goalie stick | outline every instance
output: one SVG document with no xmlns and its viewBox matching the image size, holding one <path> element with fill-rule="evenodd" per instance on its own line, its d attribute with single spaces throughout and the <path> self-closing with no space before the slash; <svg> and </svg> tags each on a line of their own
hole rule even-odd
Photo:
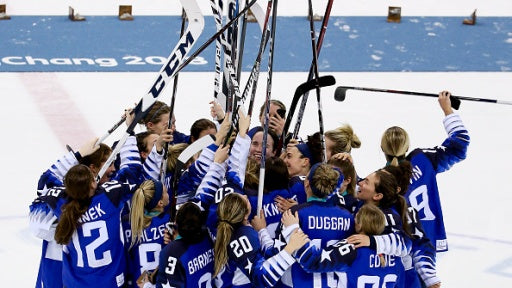
<svg viewBox="0 0 512 288">
<path fill-rule="evenodd" d="M 313 79 L 303 83 L 299 85 L 296 89 L 291 103 L 290 108 L 289 114 L 293 115 L 293 111 L 295 110 L 298 103 L 302 96 L 309 92 L 311 90 L 316 88 L 317 86 L 321 88 L 334 85 L 336 82 L 335 78 L 331 75 L 325 75 L 327 76 L 322 76 L 317 79 Z M 291 117 L 287 117 L 284 125 L 283 132 L 279 140 L 276 152 L 280 155 L 282 148 L 283 150 L 284 141 L 286 137 L 286 132 L 289 127 L 291 123 Z"/>
<path fill-rule="evenodd" d="M 109 157 L 101 168 L 96 177 L 96 181 L 99 182 L 105 172 L 112 163 L 129 136 L 133 133 L 133 130 L 139 121 L 143 119 L 164 89 L 169 81 L 179 72 L 179 65 L 185 61 L 185 57 L 188 53 L 202 32 L 204 27 L 204 18 L 196 1 L 184 0 L 180 0 L 189 20 L 189 24 L 184 34 L 180 39 L 168 58 L 166 62 L 161 69 L 155 81 L 147 93 L 141 99 L 134 109 L 134 118 L 132 122 L 128 127 Z"/>
</svg>

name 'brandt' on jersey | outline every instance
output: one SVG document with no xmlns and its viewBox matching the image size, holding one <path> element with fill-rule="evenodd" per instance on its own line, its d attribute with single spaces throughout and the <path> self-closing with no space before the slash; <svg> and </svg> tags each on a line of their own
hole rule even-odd
<svg viewBox="0 0 512 288">
<path fill-rule="evenodd" d="M 337 230 L 348 231 L 351 227 L 351 223 L 350 218 L 340 217 L 318 216 L 308 216 L 307 224 L 309 229 L 326 230 Z"/>
</svg>

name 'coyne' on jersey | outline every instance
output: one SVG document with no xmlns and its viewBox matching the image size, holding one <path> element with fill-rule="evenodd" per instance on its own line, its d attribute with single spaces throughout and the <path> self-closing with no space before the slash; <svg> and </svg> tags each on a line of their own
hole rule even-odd
<svg viewBox="0 0 512 288">
<path fill-rule="evenodd" d="M 350 228 L 350 218 L 340 217 L 317 216 L 308 216 L 308 229 L 329 230 L 339 230 L 348 231 Z"/>
</svg>

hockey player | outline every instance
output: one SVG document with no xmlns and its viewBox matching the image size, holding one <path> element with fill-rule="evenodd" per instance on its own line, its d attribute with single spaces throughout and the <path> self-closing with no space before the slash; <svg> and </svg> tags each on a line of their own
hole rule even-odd
<svg viewBox="0 0 512 288">
<path fill-rule="evenodd" d="M 288 144 L 284 158 L 284 160 L 287 166 L 290 179 L 289 185 L 291 193 L 293 197 L 292 201 L 287 201 L 287 199 L 279 198 L 277 202 L 282 212 L 297 204 L 301 204 L 306 202 L 307 198 L 303 183 L 310 170 L 311 167 L 317 163 L 322 162 L 321 153 L 320 136 L 319 132 L 315 133 L 315 134 L 308 136 L 308 141 L 304 143 L 295 144 Z"/>
<path fill-rule="evenodd" d="M 129 217 L 123 217 L 123 228 L 126 240 L 128 267 L 128 287 L 137 287 L 136 281 L 145 271 L 150 273 L 157 268 L 160 251 L 164 246 L 164 238 L 166 226 L 170 218 L 170 214 L 168 210 L 169 196 L 164 186 L 161 182 L 154 180 L 145 180 L 134 193 L 132 197 Z"/>
<path fill-rule="evenodd" d="M 64 287 L 89 287 L 95 283 L 101 283 L 102 287 L 122 287 L 125 282 L 125 269 L 126 261 L 122 236 L 120 232 L 121 222 L 120 214 L 125 202 L 131 195 L 131 188 L 129 184 L 123 184 L 116 181 L 105 182 L 104 184 L 97 186 L 93 173 L 87 166 L 79 164 L 71 168 L 67 173 L 64 179 L 64 187 L 50 189 L 45 196 L 40 197 L 40 201 L 47 204 L 58 219 L 58 223 L 55 232 L 55 241 L 64 246 L 62 276 Z"/>
<path fill-rule="evenodd" d="M 338 153 L 334 155 L 329 159 L 327 163 L 332 165 L 337 168 L 341 170 L 344 176 L 343 182 L 339 190 L 332 194 L 329 200 L 355 214 L 358 205 L 358 201 L 355 196 L 356 185 L 356 181 L 357 177 L 354 166 L 350 157 L 350 154 L 344 152 L 342 153 Z"/>
<path fill-rule="evenodd" d="M 215 257 L 214 274 L 216 278 L 216 287 L 273 287 L 284 273 L 295 261 L 291 255 L 296 250 L 304 245 L 308 240 L 306 235 L 297 229 L 291 234 L 290 241 L 283 250 L 269 259 L 265 259 L 260 249 L 260 243 L 258 237 L 258 233 L 248 224 L 248 218 L 251 210 L 250 203 L 246 197 L 237 193 L 232 193 L 225 196 L 219 204 L 217 209 L 218 223 L 214 252 Z"/>
<path fill-rule="evenodd" d="M 56 222 L 56 217 L 51 208 L 43 201 L 41 197 L 46 197 L 52 188 L 62 188 L 65 175 L 71 167 L 80 163 L 87 166 L 93 173 L 95 177 L 112 151 L 106 144 L 95 145 L 98 139 L 96 138 L 84 144 L 75 154 L 71 151 L 59 160 L 46 171 L 42 175 L 38 184 L 38 198 L 30 205 L 30 224 L 31 228 L 37 237 L 43 239 L 43 250 L 36 287 L 62 287 L 62 246 L 56 243 L 54 237 Z M 134 161 L 128 157 L 127 151 L 135 149 L 136 143 L 134 136 L 130 136 L 126 142 L 121 152 L 123 167 L 114 177 L 118 180 L 137 184 L 142 170 L 140 166 L 140 160 Z M 106 171 L 98 183 L 100 184 L 106 183 L 114 173 L 114 168 L 112 164 Z"/>
<path fill-rule="evenodd" d="M 30 214 L 31 218 L 30 223 L 31 228 L 37 237 L 42 239 L 42 253 L 36 286 L 36 288 L 43 287 L 57 288 L 62 287 L 62 246 L 56 243 L 54 237 L 55 222 L 56 218 L 49 208 L 44 204 L 36 200 L 30 207 Z M 102 165 L 111 153 L 111 149 L 107 145 L 103 144 L 96 146 L 97 137 L 85 143 L 77 152 L 70 151 L 61 158 L 46 171 L 41 176 L 38 183 L 37 194 L 38 197 L 46 195 L 51 188 L 63 186 L 63 182 L 64 176 L 71 167 L 79 163 L 86 165 L 95 171 L 99 171 Z M 105 183 L 113 172 L 113 167 L 109 167 L 105 174 L 99 183 Z"/>
<path fill-rule="evenodd" d="M 448 247 L 436 177 L 437 174 L 448 170 L 455 164 L 466 158 L 466 154 L 470 139 L 468 132 L 459 116 L 453 112 L 450 99 L 451 94 L 447 91 L 441 91 L 438 98 L 439 105 L 445 116 L 443 123 L 448 136 L 441 145 L 426 149 L 416 148 L 406 155 L 409 148 L 409 136 L 405 130 L 396 126 L 387 129 L 382 136 L 381 147 L 386 157 L 387 165 L 395 165 L 404 158 L 410 161 L 413 168 L 413 173 L 410 186 L 405 196 L 411 206 L 418 211 L 418 215 L 426 234 L 438 252 L 447 251 Z"/>
<path fill-rule="evenodd" d="M 265 176 L 263 188 L 263 194 L 262 205 L 263 215 L 265 219 L 265 224 L 272 240 L 275 236 L 275 232 L 279 224 L 280 224 L 281 214 L 275 202 L 276 197 L 279 197 L 287 199 L 292 197 L 288 189 L 288 172 L 285 164 L 282 159 L 275 157 L 267 158 L 265 166 Z M 248 196 L 252 209 L 248 220 L 252 220 L 258 214 L 256 210 L 257 208 L 258 192 L 257 185 L 254 190 L 249 188 L 245 184 L 243 193 Z M 255 227 L 258 232 L 260 230 Z M 253 222 L 250 223 L 254 226 Z"/>
<path fill-rule="evenodd" d="M 336 168 L 328 164 L 317 163 L 312 167 L 304 184 L 307 195 L 307 202 L 290 208 L 292 214 L 298 213 L 300 227 L 311 240 L 311 245 L 320 248 L 325 248 L 330 244 L 346 238 L 354 233 L 354 219 L 351 213 L 347 210 L 336 205 L 332 202 L 327 201 L 329 195 L 338 189 L 343 181 L 343 174 Z M 291 268 L 291 274 L 288 279 L 284 279 L 283 284 L 294 287 L 330 287 L 330 285 L 337 285 L 344 282 L 343 274 L 337 272 L 321 273 L 309 273 L 303 269 L 298 264 L 294 264 Z M 277 238 L 274 243 L 274 247 L 279 249 L 280 244 L 285 243 L 287 229 L 279 229 L 277 234 Z M 292 283 L 286 282 L 291 279 Z"/>
<path fill-rule="evenodd" d="M 411 228 L 411 235 L 412 245 L 410 254 L 402 258 L 403 260 L 405 272 L 405 282 L 406 287 L 417 288 L 424 287 L 433 288 L 440 287 L 441 283 L 437 276 L 436 259 L 436 253 L 435 248 L 427 237 L 419 220 L 417 212 L 413 207 L 408 207 L 408 223 Z M 403 196 L 408 189 L 412 173 L 412 168 L 409 161 L 405 160 L 400 162 L 398 166 L 389 165 L 381 169 L 391 174 L 397 179 L 399 187 L 399 194 Z"/>
<path fill-rule="evenodd" d="M 213 244 L 204 228 L 205 218 L 204 214 L 197 205 L 188 202 L 179 207 L 176 217 L 176 224 L 177 234 L 176 239 L 163 248 L 160 254 L 159 261 L 159 268 L 156 281 L 156 287 L 185 287 L 189 288 L 212 287 L 212 278 L 214 263 Z"/>
<path fill-rule="evenodd" d="M 348 124 L 345 124 L 332 130 L 329 130 L 324 133 L 325 137 L 325 143 L 327 155 L 326 154 L 328 161 L 334 155 L 340 153 L 351 153 L 351 148 L 360 148 L 361 142 L 357 135 L 354 132 L 352 127 Z"/>
<path fill-rule="evenodd" d="M 301 249 L 297 252 L 296 257 L 301 266 L 307 271 L 314 272 L 338 271 L 338 273 L 343 272 L 343 280 L 346 288 L 354 288 L 370 286 L 373 287 L 409 287 L 404 285 L 404 269 L 400 258 L 392 255 L 379 254 L 374 249 L 367 247 L 362 247 L 355 249 L 352 244 L 348 244 L 346 240 L 342 240 L 323 250 L 311 247 Z M 379 235 L 384 231 L 386 224 L 386 217 L 381 209 L 372 204 L 364 204 L 355 215 L 355 222 L 356 232 L 368 236 Z"/>
</svg>

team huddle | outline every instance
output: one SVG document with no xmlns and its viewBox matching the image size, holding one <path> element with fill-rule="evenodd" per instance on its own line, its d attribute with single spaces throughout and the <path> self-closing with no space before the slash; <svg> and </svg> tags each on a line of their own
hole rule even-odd
<svg viewBox="0 0 512 288">
<path fill-rule="evenodd" d="M 42 241 L 42 252 L 36 287 L 228 287 L 441 287 L 441 281 L 436 273 L 436 253 L 448 250 L 436 175 L 447 170 L 465 158 L 470 137 L 460 117 L 451 109 L 450 92 L 439 92 L 438 102 L 445 116 L 443 122 L 448 137 L 437 147 L 410 149 L 408 133 L 396 125 L 385 130 L 380 143 L 386 162 L 369 175 L 357 175 L 351 149 L 360 147 L 361 142 L 348 123 L 321 135 L 319 131 L 303 140 L 283 136 L 286 106 L 278 100 L 270 100 L 268 124 L 251 128 L 251 117 L 238 112 L 236 126 L 233 132 L 230 113 L 225 113 L 217 103 L 212 102 L 211 113 L 215 120 L 199 119 L 192 124 L 189 136 L 177 131 L 171 109 L 164 102 L 156 101 L 142 121 L 145 130 L 113 145 L 121 145 L 115 163 L 103 168 L 114 149 L 93 138 L 76 151 L 71 150 L 55 162 L 39 179 L 37 197 L 30 206 L 30 228 Z M 124 113 L 128 127 L 134 120 L 130 108 Z M 264 123 L 265 104 L 260 110 L 260 122 Z M 195 155 L 181 163 L 187 151 Z"/>
</svg>

